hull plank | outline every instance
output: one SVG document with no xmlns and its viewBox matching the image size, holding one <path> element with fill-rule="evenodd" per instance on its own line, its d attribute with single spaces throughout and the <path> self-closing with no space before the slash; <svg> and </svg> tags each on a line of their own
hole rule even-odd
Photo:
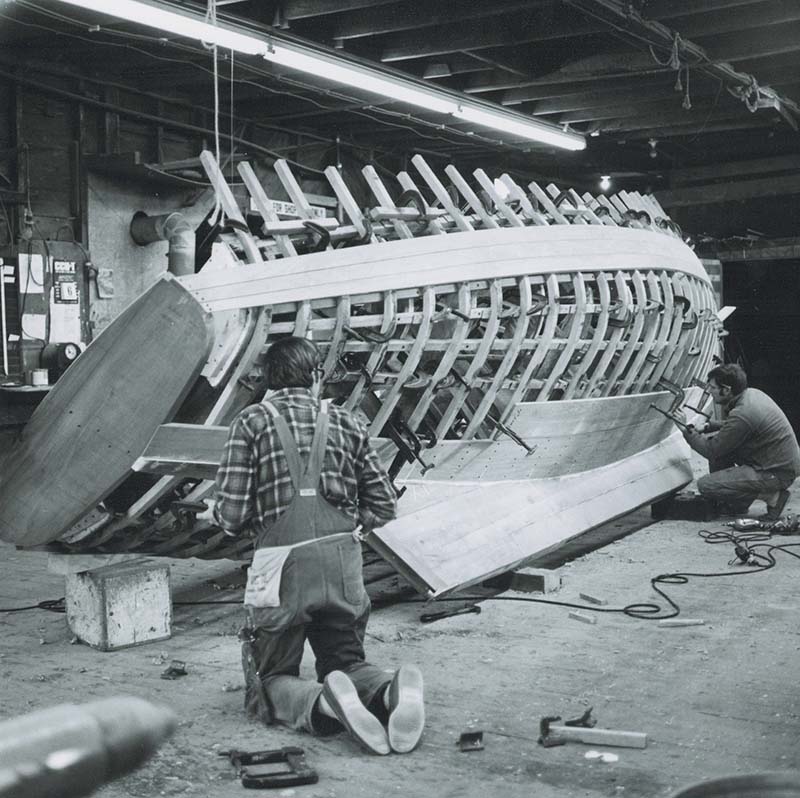
<svg viewBox="0 0 800 798">
<path fill-rule="evenodd" d="M 596 471 L 569 476 L 520 482 L 475 483 L 473 489 L 399 518 L 371 534 L 370 545 L 397 568 L 418 590 L 439 597 L 482 580 L 493 574 L 508 571 L 530 557 L 544 553 L 591 528 L 627 513 L 644 503 L 683 487 L 693 479 L 686 448 L 680 436 L 674 435 L 655 446 Z"/>
<path fill-rule="evenodd" d="M 132 465 L 158 426 L 173 414 L 207 360 L 211 343 L 209 317 L 177 280 L 164 277 L 126 309 L 79 357 L 33 414 L 18 443 L 8 453 L 3 485 L 3 500 L 0 506 L 0 534 L 5 541 L 35 545 L 57 538 L 128 476 Z"/>
</svg>

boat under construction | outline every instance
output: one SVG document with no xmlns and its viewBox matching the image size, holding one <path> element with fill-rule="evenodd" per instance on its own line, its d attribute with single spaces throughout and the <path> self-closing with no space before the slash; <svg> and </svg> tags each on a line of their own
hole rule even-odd
<svg viewBox="0 0 800 798">
<path fill-rule="evenodd" d="M 690 482 L 689 451 L 667 413 L 681 402 L 700 408 L 705 400 L 702 382 L 720 349 L 723 331 L 711 279 L 654 197 L 633 193 L 595 196 L 552 185 L 520 185 L 508 175 L 491 177 L 479 169 L 467 178 L 450 165 L 439 175 L 418 154 L 390 186 L 372 166 L 362 172 L 375 203 L 362 207 L 335 167 L 325 170 L 338 215 L 318 215 L 285 161 L 275 161 L 269 182 L 248 161 L 237 164 L 249 204 L 244 210 L 210 152 L 200 156 L 225 219 L 205 264 L 194 275 L 165 274 L 122 312 L 80 355 L 48 393 L 5 455 L 0 490 L 0 537 L 17 545 L 70 553 L 137 553 L 175 557 L 249 559 L 252 541 L 232 538 L 196 516 L 200 501 L 213 496 L 215 474 L 230 423 L 241 410 L 268 395 L 260 364 L 271 343 L 287 335 L 304 336 L 318 344 L 324 359 L 324 399 L 361 414 L 399 495 L 399 518 L 369 535 L 369 544 L 423 594 L 436 598 L 501 573 L 603 523 L 675 492 Z M 277 212 L 264 186 L 279 184 L 293 206 L 291 218 Z"/>
</svg>

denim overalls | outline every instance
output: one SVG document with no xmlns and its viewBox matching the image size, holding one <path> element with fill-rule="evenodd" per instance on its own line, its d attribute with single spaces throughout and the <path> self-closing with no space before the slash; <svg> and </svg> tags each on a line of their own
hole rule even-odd
<svg viewBox="0 0 800 798">
<path fill-rule="evenodd" d="M 329 418 L 324 404 L 318 415 L 308 461 L 305 469 L 288 424 L 267 401 L 287 462 L 295 494 L 288 508 L 269 529 L 257 536 L 254 567 L 262 549 L 267 558 L 277 555 L 266 569 L 265 586 L 278 606 L 252 606 L 247 603 L 253 583 L 258 584 L 258 574 L 249 575 L 246 599 L 247 627 L 241 633 L 246 690 L 245 705 L 248 713 L 268 723 L 277 722 L 320 734 L 335 730 L 318 718 L 312 724 L 312 711 L 321 691 L 321 684 L 298 677 L 306 638 L 315 654 L 318 683 L 332 670 L 343 670 L 352 680 L 364 705 L 369 706 L 391 680 L 391 674 L 365 661 L 363 642 L 371 604 L 363 584 L 361 546 L 353 535 L 354 521 L 327 502 L 318 490 L 328 434 Z"/>
</svg>

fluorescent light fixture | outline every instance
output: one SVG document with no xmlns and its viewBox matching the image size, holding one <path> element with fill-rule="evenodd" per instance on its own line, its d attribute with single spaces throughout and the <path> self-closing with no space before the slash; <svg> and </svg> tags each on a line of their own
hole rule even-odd
<svg viewBox="0 0 800 798">
<path fill-rule="evenodd" d="M 159 6 L 137 0 L 60 0 L 66 3 L 103 14 L 116 17 L 178 35 L 212 44 L 246 54 L 255 55 L 264 54 L 268 47 L 264 40 L 211 24 L 196 18 L 172 11 Z"/>
<path fill-rule="evenodd" d="M 162 5 L 141 0 L 59 0 L 65 3 L 200 41 L 206 42 L 249 55 L 260 55 L 271 62 L 325 79 L 377 94 L 388 99 L 405 103 L 453 118 L 505 133 L 512 137 L 526 139 L 570 150 L 583 150 L 587 143 L 582 135 L 562 130 L 553 125 L 487 107 L 463 102 L 458 96 L 396 76 L 340 59 L 301 45 L 287 42 L 265 35 L 261 38 L 209 23 L 195 16 L 174 11 Z"/>
<path fill-rule="evenodd" d="M 322 78 L 368 91 L 399 101 L 404 102 L 432 111 L 444 114 L 455 114 L 459 104 L 438 92 L 416 87 L 412 84 L 392 77 L 384 77 L 375 72 L 328 58 L 322 55 L 304 53 L 296 49 L 273 43 L 265 55 L 266 59 L 280 65 L 315 75 Z"/>
<path fill-rule="evenodd" d="M 517 136 L 570 150 L 583 150 L 586 145 L 583 135 L 566 132 L 534 120 L 518 119 L 502 113 L 466 105 L 460 105 L 455 114 L 457 118 Z"/>
</svg>

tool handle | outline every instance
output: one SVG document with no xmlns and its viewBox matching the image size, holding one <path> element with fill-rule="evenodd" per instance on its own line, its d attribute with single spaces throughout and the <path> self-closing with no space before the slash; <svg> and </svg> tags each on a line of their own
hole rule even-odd
<svg viewBox="0 0 800 798">
<path fill-rule="evenodd" d="M 420 615 L 420 621 L 423 623 L 428 623 L 453 616 L 472 613 L 477 614 L 481 614 L 481 608 L 475 604 L 471 606 L 453 610 L 444 611 L 436 613 L 428 613 Z"/>
</svg>

